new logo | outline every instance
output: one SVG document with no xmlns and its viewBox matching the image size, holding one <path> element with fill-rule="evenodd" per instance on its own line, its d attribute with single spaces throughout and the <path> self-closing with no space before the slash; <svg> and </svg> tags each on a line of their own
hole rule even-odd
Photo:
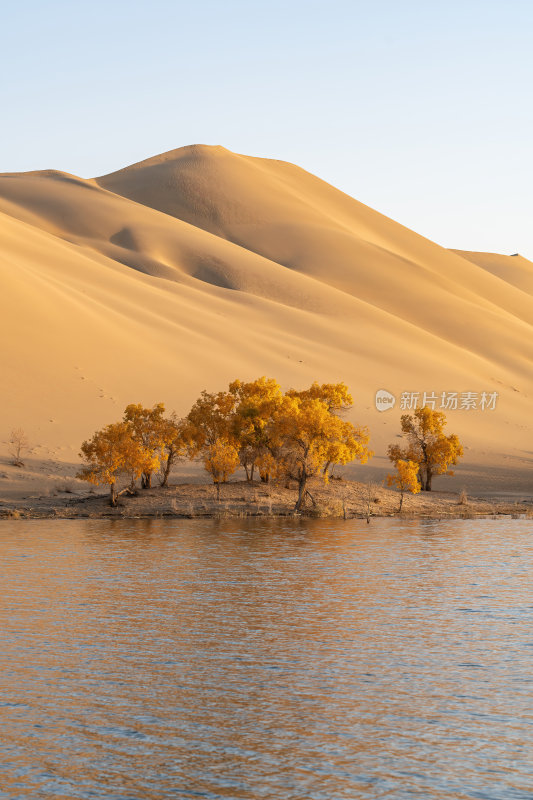
<svg viewBox="0 0 533 800">
<path fill-rule="evenodd" d="M 375 399 L 375 404 L 376 408 L 379 412 L 383 412 L 393 408 L 396 402 L 396 399 L 394 395 L 386 390 L 381 389 L 376 392 Z"/>
</svg>

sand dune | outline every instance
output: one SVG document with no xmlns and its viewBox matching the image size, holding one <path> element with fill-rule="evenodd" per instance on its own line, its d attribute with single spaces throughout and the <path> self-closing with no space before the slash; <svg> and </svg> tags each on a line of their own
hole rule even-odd
<svg viewBox="0 0 533 800">
<path fill-rule="evenodd" d="M 377 467 L 383 467 L 386 443 L 395 440 L 401 409 L 379 414 L 374 407 L 374 391 L 496 391 L 500 394 L 496 411 L 449 411 L 450 427 L 468 443 L 469 481 L 481 475 L 489 461 L 501 463 L 514 484 L 518 468 L 530 482 L 533 463 L 530 414 L 533 391 L 533 265 L 524 258 L 446 250 L 372 210 L 292 164 L 233 154 L 224 148 L 195 146 L 169 152 L 103 177 L 87 180 L 53 171 L 0 175 L 0 265 L 3 289 L 0 304 L 4 340 L 3 373 L 6 387 L 0 441 L 18 424 L 26 428 L 37 447 L 36 455 L 73 461 L 83 440 L 99 425 L 117 418 L 128 401 L 151 403 L 162 400 L 183 414 L 202 388 L 216 389 L 236 376 L 274 375 L 285 385 L 301 386 L 313 380 L 347 380 L 357 400 L 352 417 L 371 426 Z"/>
<path fill-rule="evenodd" d="M 493 253 L 458 251 L 458 250 L 453 251 L 454 252 L 466 259 L 482 267 L 489 272 L 510 284 L 529 294 L 533 294 L 533 264 L 522 256 L 518 254 L 508 255 L 504 255 Z"/>
</svg>

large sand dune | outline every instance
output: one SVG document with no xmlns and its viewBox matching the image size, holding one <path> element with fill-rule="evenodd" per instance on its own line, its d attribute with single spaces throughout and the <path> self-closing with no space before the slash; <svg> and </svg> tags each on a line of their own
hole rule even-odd
<svg viewBox="0 0 533 800">
<path fill-rule="evenodd" d="M 235 377 L 275 376 L 286 386 L 301 387 L 313 380 L 346 380 L 357 401 L 352 416 L 372 429 L 376 468 L 384 468 L 386 444 L 395 440 L 401 409 L 379 414 L 374 407 L 374 391 L 499 392 L 496 410 L 453 410 L 448 413 L 450 429 L 460 434 L 469 448 L 456 482 L 511 487 L 519 480 L 521 492 L 533 483 L 533 445 L 531 415 L 533 348 L 533 265 L 522 257 L 446 250 L 385 217 L 292 164 L 238 155 L 219 147 L 193 146 L 173 151 L 99 178 L 87 180 L 55 171 L 0 175 L 0 252 L 4 390 L 0 440 L 6 440 L 12 427 L 24 426 L 36 447 L 36 455 L 69 462 L 75 459 L 81 442 L 98 426 L 118 418 L 127 402 L 153 403 L 160 400 L 183 414 L 202 388 L 217 389 Z M 487 468 L 490 463 L 502 466 L 496 474 Z"/>
</svg>

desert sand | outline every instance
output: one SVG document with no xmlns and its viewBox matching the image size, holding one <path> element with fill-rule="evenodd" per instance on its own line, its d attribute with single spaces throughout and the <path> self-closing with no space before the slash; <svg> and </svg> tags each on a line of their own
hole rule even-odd
<svg viewBox="0 0 533 800">
<path fill-rule="evenodd" d="M 76 473 L 80 443 L 102 425 L 120 418 L 127 402 L 165 402 L 168 409 L 184 415 L 202 389 L 217 390 L 236 377 L 250 380 L 262 375 L 275 377 L 284 387 L 302 388 L 314 381 L 346 381 L 356 400 L 349 419 L 370 427 L 375 456 L 369 464 L 346 471 L 358 480 L 381 480 L 389 468 L 385 447 L 398 436 L 401 392 L 498 392 L 495 410 L 448 410 L 449 431 L 459 434 L 466 453 L 453 478 L 440 478 L 435 488 L 519 497 L 533 496 L 533 443 L 531 414 L 533 391 L 533 264 L 522 257 L 445 249 L 373 210 L 293 164 L 235 154 L 223 148 L 195 145 L 166 153 L 102 177 L 85 179 L 53 170 L 0 175 L 0 249 L 3 394 L 0 422 L 0 498 L 29 498 L 54 489 L 58 480 Z M 24 427 L 33 446 L 25 472 L 9 465 L 6 440 L 14 427 Z M 373 401 L 377 389 L 387 389 L 399 398 L 394 409 L 379 414 Z M 189 466 L 176 472 L 188 477 Z"/>
</svg>

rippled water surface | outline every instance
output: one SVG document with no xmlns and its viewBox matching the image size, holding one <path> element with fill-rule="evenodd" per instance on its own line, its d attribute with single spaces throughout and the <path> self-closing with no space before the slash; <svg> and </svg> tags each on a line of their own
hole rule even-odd
<svg viewBox="0 0 533 800">
<path fill-rule="evenodd" d="M 365 798 L 480 798 L 508 800 L 533 799 L 533 529 L 529 521 L 365 522 L 228 520 L 76 521 L 6 521 L 0 524 L 0 798 L 207 798 L 334 800 Z"/>
</svg>

